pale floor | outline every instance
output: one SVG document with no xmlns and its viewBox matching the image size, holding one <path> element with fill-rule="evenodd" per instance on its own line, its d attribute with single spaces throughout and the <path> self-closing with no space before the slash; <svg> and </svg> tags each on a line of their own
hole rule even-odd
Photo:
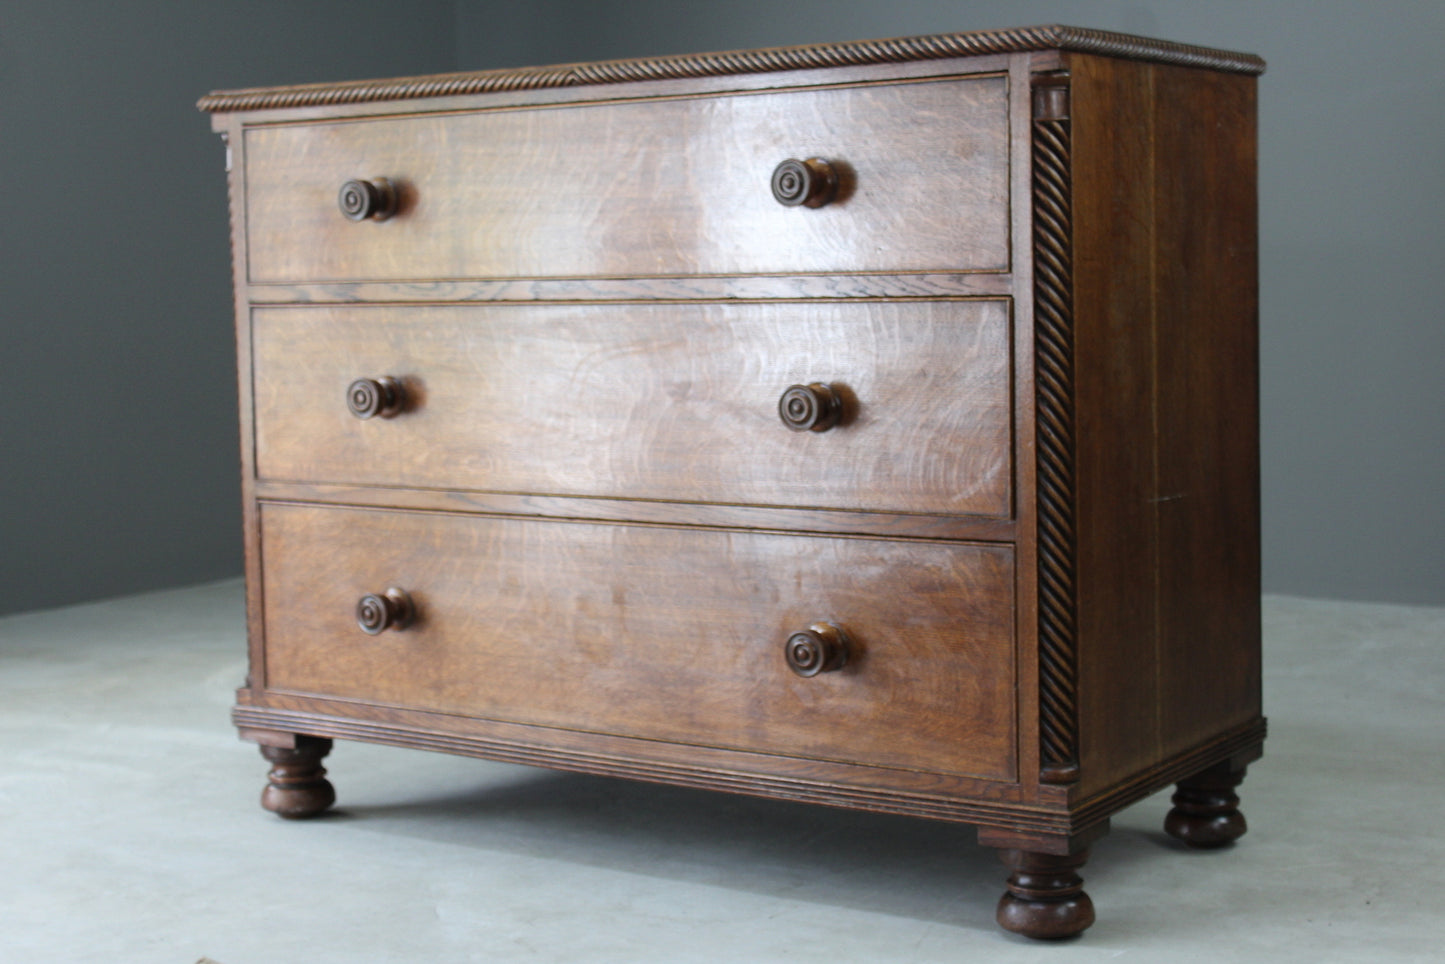
<svg viewBox="0 0 1445 964">
<path fill-rule="evenodd" d="M 877 962 L 1144 961 L 1424 961 L 1445 959 L 1445 835 L 1436 805 L 1445 793 L 1445 610 L 1268 598 L 1265 605 L 1266 701 L 1272 736 L 1241 791 L 1251 832 L 1230 852 L 1185 853 L 1160 832 L 1168 795 L 1158 795 L 1120 814 L 1084 872 L 1100 921 L 1077 942 L 1040 946 L 998 931 L 991 920 L 1003 877 L 992 851 L 977 847 L 969 828 L 578 776 L 358 744 L 340 744 L 327 762 L 341 798 L 336 815 L 308 823 L 283 822 L 256 806 L 266 767 L 253 746 L 238 742 L 226 719 L 232 690 L 244 674 L 240 584 L 231 582 L 0 619 L 0 963 L 153 962 L 192 964 L 203 955 L 223 964 L 379 964 L 383 962 Z"/>
</svg>

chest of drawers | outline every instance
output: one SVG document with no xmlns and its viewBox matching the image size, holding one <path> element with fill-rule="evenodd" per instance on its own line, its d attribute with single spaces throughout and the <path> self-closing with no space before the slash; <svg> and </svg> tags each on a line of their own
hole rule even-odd
<svg viewBox="0 0 1445 964">
<path fill-rule="evenodd" d="M 1254 89 L 1258 58 L 1070 28 L 1052 28 L 213 94 L 201 101 L 227 142 L 241 391 L 250 667 L 233 718 L 273 765 L 262 804 L 288 818 L 321 813 L 335 798 L 320 762 L 338 737 L 973 824 L 1011 870 L 998 922 L 1033 937 L 1072 936 L 1094 920 L 1078 871 L 1114 811 L 1177 782 L 1168 830 L 1195 847 L 1228 844 L 1245 831 L 1234 790 L 1265 738 L 1260 712 Z"/>
</svg>

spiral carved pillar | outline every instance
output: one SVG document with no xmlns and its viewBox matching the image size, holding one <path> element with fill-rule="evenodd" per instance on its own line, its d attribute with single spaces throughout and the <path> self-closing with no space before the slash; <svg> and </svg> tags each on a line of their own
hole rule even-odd
<svg viewBox="0 0 1445 964">
<path fill-rule="evenodd" d="M 1075 496 L 1074 457 L 1075 447 L 1073 361 L 1074 335 L 1073 305 L 1071 143 L 1068 75 L 1046 74 L 1035 78 L 1033 93 L 1033 208 L 1034 224 L 1038 514 L 1041 780 L 1050 783 L 1070 783 L 1078 779 L 1076 684 Z"/>
</svg>

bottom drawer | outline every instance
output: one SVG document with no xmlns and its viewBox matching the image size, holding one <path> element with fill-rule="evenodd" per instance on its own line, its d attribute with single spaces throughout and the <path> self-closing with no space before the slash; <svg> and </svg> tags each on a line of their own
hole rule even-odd
<svg viewBox="0 0 1445 964">
<path fill-rule="evenodd" d="M 513 722 L 799 757 L 1011 780 L 1015 779 L 1014 553 L 1002 547 L 266 504 L 261 517 L 266 688 Z M 784 653 L 791 636 L 819 623 L 831 623 L 846 636 L 846 664 L 808 678 L 794 672 Z M 369 635 L 357 626 L 358 600 L 394 588 L 404 590 L 415 608 L 411 623 Z"/>
</svg>

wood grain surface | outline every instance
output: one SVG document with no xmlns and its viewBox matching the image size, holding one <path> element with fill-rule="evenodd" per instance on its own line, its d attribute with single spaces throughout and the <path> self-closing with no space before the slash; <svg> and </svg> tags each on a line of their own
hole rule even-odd
<svg viewBox="0 0 1445 964">
<path fill-rule="evenodd" d="M 256 458 L 259 477 L 266 480 L 413 486 L 545 494 L 1007 517 L 1011 511 L 1011 395 L 1008 303 L 1000 299 L 919 303 L 847 303 L 552 305 L 267 308 L 254 310 Z M 778 419 L 778 399 L 790 385 L 829 382 L 850 400 L 843 423 L 825 432 L 792 432 Z M 353 378 L 397 377 L 406 387 L 407 409 L 394 418 L 360 421 L 347 411 L 344 394 Z"/>
<path fill-rule="evenodd" d="M 211 92 L 198 103 L 199 109 L 213 111 L 280 109 L 302 105 L 328 105 L 332 110 L 382 100 L 402 102 L 489 92 L 515 92 L 634 81 L 657 82 L 664 79 L 730 77 L 825 68 L 842 75 L 858 65 L 886 64 L 894 74 L 939 59 L 976 63 L 988 60 L 991 53 L 1030 52 L 1038 61 L 1068 50 L 1257 75 L 1266 67 L 1257 55 L 1181 44 L 1125 34 L 1061 25 L 1042 26 L 771 48 L 534 67 L 509 68 L 428 76 Z"/>
<path fill-rule="evenodd" d="M 1154 66 L 1158 162 L 1155 183 L 1158 336 L 1156 340 L 1160 453 L 1156 496 L 1161 560 L 1168 560 L 1160 579 L 1161 751 L 1165 755 L 1196 744 L 1224 726 L 1259 718 L 1261 710 L 1261 662 L 1259 444 L 1257 120 L 1256 85 L 1248 78 Z M 1214 129 L 1175 122 L 1180 115 L 1214 117 Z"/>
<path fill-rule="evenodd" d="M 1079 675 L 1082 795 L 1098 792 L 1224 731 L 1260 721 L 1260 667 L 1255 99 L 1252 79 L 1162 65 L 1072 58 L 1078 470 Z M 1189 119 L 1211 117 L 1208 127 Z"/>
<path fill-rule="evenodd" d="M 862 61 L 781 72 L 778 51 L 736 60 L 683 59 L 238 94 L 212 103 L 231 153 L 252 660 L 235 716 L 245 735 L 284 750 L 310 737 L 360 739 L 547 766 L 978 823 L 984 845 L 1066 857 L 1100 838 L 1119 809 L 1179 779 L 1202 794 L 1211 767 L 1236 775 L 1260 754 L 1256 236 L 1254 58 L 1204 59 L 1195 51 L 1049 27 L 1059 49 L 931 59 L 952 42 L 878 46 Z M 819 157 L 841 175 L 837 199 L 817 209 L 779 205 L 769 183 L 779 161 Z M 847 664 L 809 679 L 790 671 L 782 648 L 791 634 L 827 621 L 847 635 Z M 351 223 L 337 210 L 337 188 L 352 178 L 394 180 L 400 205 L 387 219 Z M 816 383 L 802 398 L 843 398 L 841 422 L 821 432 L 790 432 L 777 415 L 783 391 Z M 354 379 L 396 380 L 400 409 L 360 420 L 346 406 Z M 369 636 L 355 625 L 358 599 L 381 593 L 402 624 Z M 1062 901 L 1074 885 L 1059 861 L 1043 862 Z M 1049 937 L 1046 907 L 1020 928 Z M 1044 77 L 1049 97 L 1025 96 Z"/>
<path fill-rule="evenodd" d="M 246 128 L 244 142 L 250 282 L 440 281 L 444 279 L 869 271 L 1008 270 L 1008 80 L 986 76 L 942 81 L 576 105 Z M 819 209 L 786 208 L 774 201 L 768 184 L 775 166 L 786 158 L 826 157 L 846 170 L 838 201 Z M 386 177 L 401 185 L 401 210 L 387 221 L 352 223 L 339 214 L 335 195 L 348 179 Z"/>
<path fill-rule="evenodd" d="M 515 722 L 879 766 L 932 770 L 1006 780 L 1014 776 L 1013 554 L 1009 547 L 772 535 L 719 530 L 570 523 L 269 504 L 262 506 L 268 688 Z M 823 619 L 844 628 L 854 643 L 845 668 L 804 679 L 789 671 L 782 648 L 789 635 Z M 404 588 L 417 604 L 415 624 L 369 637 L 356 627 L 354 609 L 361 595 Z"/>
</svg>

